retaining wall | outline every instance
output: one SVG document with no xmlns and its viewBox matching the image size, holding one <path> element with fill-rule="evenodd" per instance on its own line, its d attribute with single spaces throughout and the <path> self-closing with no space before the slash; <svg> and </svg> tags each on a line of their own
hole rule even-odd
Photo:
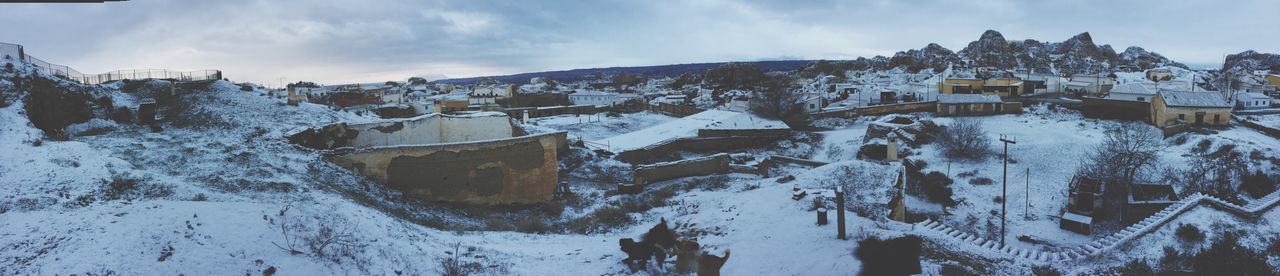
<svg viewBox="0 0 1280 276">
<path fill-rule="evenodd" d="M 633 173 L 634 177 L 634 183 L 638 185 L 644 185 L 648 183 L 684 177 L 729 173 L 731 169 L 730 164 L 730 155 L 725 153 L 722 153 L 705 157 L 668 162 L 637 166 Z"/>
<path fill-rule="evenodd" d="M 1267 135 L 1280 140 L 1280 129 L 1278 129 L 1259 124 L 1251 120 L 1243 119 L 1237 116 L 1233 115 L 1232 118 L 1238 122 L 1245 126 L 1262 132 Z"/>
<path fill-rule="evenodd" d="M 412 118 L 365 124 L 349 124 L 341 123 L 303 131 L 289 136 L 289 142 L 317 149 L 333 149 L 341 147 L 363 148 L 384 146 L 449 143 L 508 138 L 514 136 L 515 132 L 509 118 L 500 113 L 491 113 L 487 115 L 453 116 L 435 113 Z"/>
<path fill-rule="evenodd" d="M 558 181 L 557 168 L 558 147 L 568 138 L 566 131 L 472 142 L 376 147 L 358 150 L 334 151 L 327 155 L 335 163 L 361 173 L 390 187 L 403 191 L 408 195 L 430 200 L 472 203 L 500 204 L 541 202 L 552 199 Z"/>
</svg>

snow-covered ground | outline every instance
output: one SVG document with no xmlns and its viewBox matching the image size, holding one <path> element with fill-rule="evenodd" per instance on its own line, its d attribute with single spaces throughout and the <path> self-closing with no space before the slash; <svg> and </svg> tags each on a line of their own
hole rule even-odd
<svg viewBox="0 0 1280 276">
<path fill-rule="evenodd" d="M 678 118 L 654 112 L 643 111 L 637 113 L 621 114 L 617 117 L 612 117 L 605 113 L 600 113 L 588 115 L 564 115 L 536 118 L 531 118 L 530 123 L 545 127 L 568 132 L 573 136 L 588 140 L 598 140 L 638 130 L 655 125 L 671 121 Z"/>
<path fill-rule="evenodd" d="M 568 203 L 562 214 L 547 215 L 531 210 L 504 211 L 443 205 L 406 200 L 397 192 L 324 160 L 319 153 L 285 143 L 284 136 L 295 130 L 338 122 L 367 122 L 381 120 L 305 103 L 295 108 L 260 91 L 240 92 L 238 86 L 221 81 L 182 97 L 191 104 L 170 121 L 183 121 L 184 127 L 166 123 L 160 132 L 130 124 L 97 122 L 76 128 L 113 125 L 109 132 L 76 136 L 68 141 L 47 140 L 29 123 L 21 101 L 0 109 L 0 269 L 0 275 L 57 274 L 258 274 L 270 269 L 284 275 L 379 274 L 439 275 L 440 258 L 459 255 L 494 275 L 628 275 L 617 239 L 639 236 L 664 217 L 683 238 L 695 238 L 713 254 L 733 253 L 721 272 L 727 275 L 855 275 L 862 265 L 852 254 L 864 237 L 890 238 L 917 233 L 909 224 L 887 221 L 885 205 L 894 193 L 891 183 L 900 165 L 854 158 L 871 118 L 848 120 L 806 139 L 782 139 L 775 147 L 794 156 L 832 163 L 818 168 L 784 167 L 772 178 L 743 174 L 685 178 L 652 183 L 642 195 L 615 195 L 600 187 L 578 187 L 581 204 Z M 1009 240 L 1024 234 L 1060 247 L 1076 246 L 1096 238 L 1059 230 L 1056 217 L 1065 204 L 1065 188 L 1083 153 L 1101 140 L 1103 129 L 1117 122 L 1082 118 L 1078 113 L 1034 106 L 1026 114 L 979 117 L 992 138 L 1005 134 L 1019 141 L 1010 147 Z M 612 116 L 560 116 L 532 119 L 536 124 L 615 146 L 635 148 L 674 138 L 694 136 L 698 128 L 776 128 L 784 125 L 743 113 L 714 110 L 681 119 L 648 112 Z M 935 214 L 947 225 L 971 233 L 994 233 L 987 221 L 998 223 L 994 198 L 1000 189 L 1000 159 L 949 163 L 932 144 L 915 149 L 905 157 L 928 162 L 925 171 L 941 171 L 957 180 L 952 186 L 960 205 Z M 1178 224 L 1193 223 L 1207 230 L 1217 225 L 1251 231 L 1247 247 L 1258 249 L 1279 232 L 1280 211 L 1272 210 L 1256 220 L 1241 219 L 1211 208 L 1196 208 L 1113 253 L 1117 259 L 1057 268 L 1071 273 L 1092 274 L 1097 267 L 1113 266 L 1135 258 L 1157 258 Z M 1186 134 L 1165 139 L 1172 144 L 1160 157 L 1170 167 L 1187 163 L 1186 153 L 1201 140 L 1233 144 L 1242 151 L 1280 157 L 1280 142 L 1251 129 L 1234 127 L 1211 134 Z M 495 229 L 486 224 L 522 223 L 524 213 L 546 216 L 545 223 L 556 226 L 593 216 L 596 210 L 654 197 L 651 206 L 621 213 L 635 222 L 577 232 L 558 228 L 538 234 Z M 994 274 L 1029 274 L 1030 263 L 928 240 L 924 261 L 925 275 L 938 275 L 943 265 L 967 262 L 969 258 L 993 260 L 986 269 Z M 814 197 L 830 197 L 837 186 L 847 189 L 853 206 L 845 211 L 850 239 L 835 239 L 836 225 L 815 225 Z M 585 166 L 603 170 L 630 170 L 614 159 L 595 159 Z M 941 207 L 909 197 L 911 210 L 935 210 Z M 571 181 L 593 181 L 591 173 L 572 172 Z M 1274 164 L 1254 162 L 1254 169 L 1276 172 Z M 795 187 L 810 194 L 799 201 L 790 198 Z M 982 176 L 996 183 L 976 186 L 968 181 Z M 335 238 L 322 251 L 312 247 L 326 237 Z M 111 87 L 111 98 L 133 99 Z M 1028 198 L 1030 220 L 1021 216 Z M 485 216 L 485 212 L 507 212 L 508 216 Z M 946 125 L 953 118 L 929 118 Z M 1047 246 L 1018 244 L 1028 248 Z"/>
<path fill-rule="evenodd" d="M 677 138 L 696 137 L 698 129 L 769 129 L 788 128 L 785 124 L 780 121 L 764 119 L 748 113 L 719 110 L 708 110 L 703 112 L 655 125 L 639 130 L 594 141 L 595 143 L 606 146 L 612 151 L 618 152 L 641 148 L 664 141 Z"/>
</svg>

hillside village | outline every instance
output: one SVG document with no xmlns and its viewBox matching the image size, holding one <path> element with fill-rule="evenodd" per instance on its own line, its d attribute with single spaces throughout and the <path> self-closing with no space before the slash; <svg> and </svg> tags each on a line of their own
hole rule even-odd
<svg viewBox="0 0 1280 276">
<path fill-rule="evenodd" d="M 305 80 L 274 87 L 226 79 L 218 70 L 136 72 L 88 75 L 29 56 L 40 51 L 2 43 L 4 69 L 0 70 L 0 191 L 0 274 L 203 274 L 690 275 L 994 275 L 1212 273 L 1272 275 L 1280 269 L 1280 101 L 1280 57 L 1250 51 L 1227 57 L 1222 69 L 1195 69 L 1135 46 L 1118 52 L 1083 33 L 1059 43 L 1009 39 L 989 30 L 957 52 L 933 44 L 894 55 L 838 61 L 807 61 L 790 69 L 731 61 L 708 69 L 645 74 L 615 68 L 567 78 L 555 73 L 508 82 L 512 77 L 434 80 L 418 77 L 374 83 L 331 84 Z"/>
</svg>

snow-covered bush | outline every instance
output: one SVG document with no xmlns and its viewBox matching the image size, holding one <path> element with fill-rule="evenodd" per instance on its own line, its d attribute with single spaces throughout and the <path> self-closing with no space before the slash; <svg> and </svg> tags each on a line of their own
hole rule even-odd
<svg viewBox="0 0 1280 276">
<path fill-rule="evenodd" d="M 1242 179 L 1240 188 L 1254 198 L 1261 198 L 1275 191 L 1276 189 L 1276 184 L 1274 180 L 1270 178 L 1267 174 L 1260 170 L 1258 170 L 1251 174 L 1243 176 Z"/>
<path fill-rule="evenodd" d="M 1183 242 L 1192 243 L 1198 243 L 1204 239 L 1204 235 L 1202 231 L 1196 226 L 1192 224 L 1181 224 L 1176 228 L 1175 233 L 1178 238 Z"/>
<path fill-rule="evenodd" d="M 936 135 L 935 140 L 938 145 L 942 150 L 943 154 L 949 158 L 959 159 L 978 160 L 985 158 L 991 151 L 991 142 L 984 127 L 981 120 L 970 118 L 959 118 L 944 128 Z"/>
</svg>

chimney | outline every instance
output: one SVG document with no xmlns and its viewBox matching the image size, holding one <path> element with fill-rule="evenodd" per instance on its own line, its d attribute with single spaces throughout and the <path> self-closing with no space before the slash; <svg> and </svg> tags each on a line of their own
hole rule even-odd
<svg viewBox="0 0 1280 276">
<path fill-rule="evenodd" d="M 886 156 L 885 160 L 890 162 L 898 160 L 898 145 L 897 140 L 895 135 L 892 132 L 887 135 L 887 145 Z"/>
</svg>

